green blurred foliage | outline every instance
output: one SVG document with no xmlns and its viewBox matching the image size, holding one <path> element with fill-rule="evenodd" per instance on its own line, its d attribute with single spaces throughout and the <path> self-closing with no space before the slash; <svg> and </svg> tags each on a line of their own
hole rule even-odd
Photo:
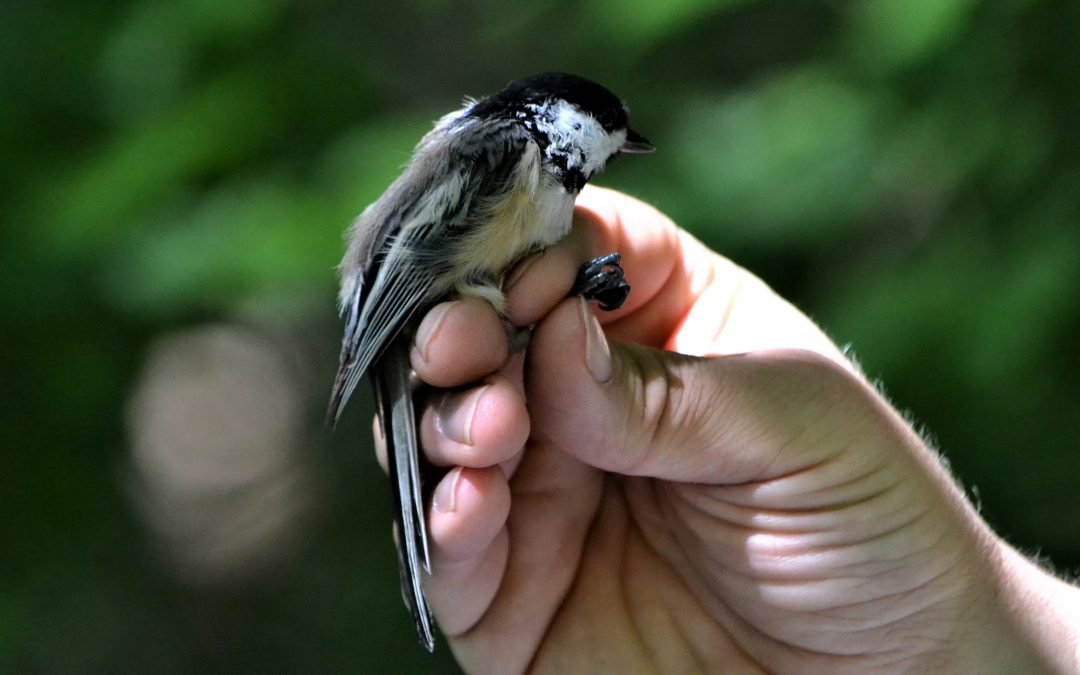
<svg viewBox="0 0 1080 675">
<path fill-rule="evenodd" d="M 197 592 L 172 581 L 149 544 L 124 488 L 125 442 L 121 410 L 147 344 L 169 330 L 235 314 L 257 299 L 304 296 L 323 300 L 304 310 L 325 323 L 326 383 L 334 366 L 333 274 L 345 225 L 390 182 L 429 123 L 467 95 L 487 94 L 513 78 L 541 70 L 571 70 L 604 82 L 632 105 L 635 123 L 660 149 L 646 160 L 616 163 L 601 181 L 654 202 L 703 240 L 759 274 L 818 320 L 932 437 L 966 486 L 977 486 L 986 518 L 1011 541 L 1070 570 L 1080 565 L 1079 501 L 1072 483 L 1080 473 L 1080 146 L 1077 129 L 1080 5 L 1064 0 L 865 0 L 850 2 L 538 0 L 518 7 L 492 1 L 388 3 L 323 0 L 309 3 L 116 0 L 82 3 L 45 0 L 0 5 L 0 146 L 5 160 L 0 171 L 0 327 L 3 333 L 4 518 L 0 518 L 0 667 L 37 672 L 450 670 L 446 653 L 432 661 L 415 646 L 397 592 L 383 482 L 370 457 L 337 439 L 327 462 L 332 476 L 320 522 L 296 560 L 268 585 L 228 594 Z M 366 422 L 357 420 L 348 437 L 366 437 Z"/>
</svg>

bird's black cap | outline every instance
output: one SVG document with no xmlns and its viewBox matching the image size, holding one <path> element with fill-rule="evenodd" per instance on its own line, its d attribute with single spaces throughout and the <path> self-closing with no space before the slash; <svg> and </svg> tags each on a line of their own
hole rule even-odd
<svg viewBox="0 0 1080 675">
<path fill-rule="evenodd" d="M 483 117 L 514 116 L 529 104 L 536 104 L 555 99 L 563 99 L 593 116 L 607 132 L 628 127 L 628 116 L 625 106 L 613 93 L 595 82 L 573 74 L 552 72 L 535 75 L 512 82 L 500 92 L 477 102 L 468 112 L 468 116 Z"/>
</svg>

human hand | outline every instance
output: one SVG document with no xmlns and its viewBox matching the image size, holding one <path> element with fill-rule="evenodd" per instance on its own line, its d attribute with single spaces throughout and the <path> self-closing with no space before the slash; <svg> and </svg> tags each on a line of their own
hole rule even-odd
<svg viewBox="0 0 1080 675">
<path fill-rule="evenodd" d="M 580 197 L 573 237 L 522 265 L 509 287 L 507 315 L 519 327 L 537 323 L 526 355 L 508 356 L 505 328 L 490 306 L 476 299 L 443 303 L 422 320 L 411 362 L 421 380 L 446 390 L 432 400 L 421 421 L 422 444 L 431 461 L 453 468 L 436 488 L 430 520 L 434 568 L 425 588 L 439 624 L 461 665 L 469 672 L 875 671 L 904 670 L 1029 672 L 1040 665 L 1061 666 L 1033 633 L 1064 637 L 1060 610 L 1035 628 L 1031 598 L 1074 590 L 1045 576 L 1001 543 L 977 517 L 931 451 L 814 324 L 749 273 L 705 248 L 650 207 L 617 193 L 589 187 Z M 623 309 L 595 318 L 581 299 L 564 299 L 581 261 L 617 249 L 633 291 Z"/>
</svg>

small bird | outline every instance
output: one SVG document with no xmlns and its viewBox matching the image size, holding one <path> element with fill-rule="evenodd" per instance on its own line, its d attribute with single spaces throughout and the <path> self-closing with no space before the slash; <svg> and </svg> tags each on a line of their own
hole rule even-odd
<svg viewBox="0 0 1080 675">
<path fill-rule="evenodd" d="M 420 641 L 429 652 L 434 649 L 433 620 L 422 589 L 421 567 L 430 575 L 430 556 L 413 394 L 417 384 L 407 357 L 417 322 L 432 305 L 451 297 L 480 297 L 490 302 L 500 314 L 504 310 L 503 277 L 515 262 L 562 239 L 570 230 L 574 200 L 585 184 L 616 155 L 654 151 L 648 141 L 628 127 L 628 108 L 609 90 L 582 77 L 563 73 L 543 73 L 513 82 L 497 94 L 478 100 L 466 99 L 464 107 L 441 118 L 421 140 L 401 176 L 357 218 L 347 233 L 347 250 L 339 268 L 341 281 L 339 308 L 345 323 L 339 368 L 329 403 L 328 421 L 335 424 L 362 376 L 370 374 L 375 390 L 377 414 L 385 441 L 394 503 L 403 596 L 415 622 Z M 584 264 L 571 292 L 599 301 L 603 310 L 617 309 L 629 293 L 616 252 Z"/>
</svg>

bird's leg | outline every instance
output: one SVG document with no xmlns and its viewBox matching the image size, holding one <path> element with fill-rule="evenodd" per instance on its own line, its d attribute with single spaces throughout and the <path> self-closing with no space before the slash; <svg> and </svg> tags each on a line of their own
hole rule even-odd
<svg viewBox="0 0 1080 675">
<path fill-rule="evenodd" d="M 525 351 L 530 343 L 532 332 L 532 326 L 520 328 L 513 325 L 504 317 L 503 322 L 507 333 L 509 353 L 514 354 Z"/>
<path fill-rule="evenodd" d="M 624 278 L 624 273 L 621 267 L 621 254 L 614 252 L 586 262 L 579 270 L 574 283 L 567 297 L 580 295 L 587 300 L 597 300 L 600 304 L 600 309 L 611 312 L 621 307 L 630 293 L 630 287 Z M 504 319 L 511 354 L 526 350 L 530 341 L 532 328 L 517 328 Z"/>
<path fill-rule="evenodd" d="M 580 268 L 574 284 L 568 296 L 580 295 L 587 300 L 598 300 L 603 311 L 612 311 L 621 307 L 630 293 L 630 286 L 625 282 L 620 253 L 615 252 L 596 258 L 587 262 Z"/>
</svg>

